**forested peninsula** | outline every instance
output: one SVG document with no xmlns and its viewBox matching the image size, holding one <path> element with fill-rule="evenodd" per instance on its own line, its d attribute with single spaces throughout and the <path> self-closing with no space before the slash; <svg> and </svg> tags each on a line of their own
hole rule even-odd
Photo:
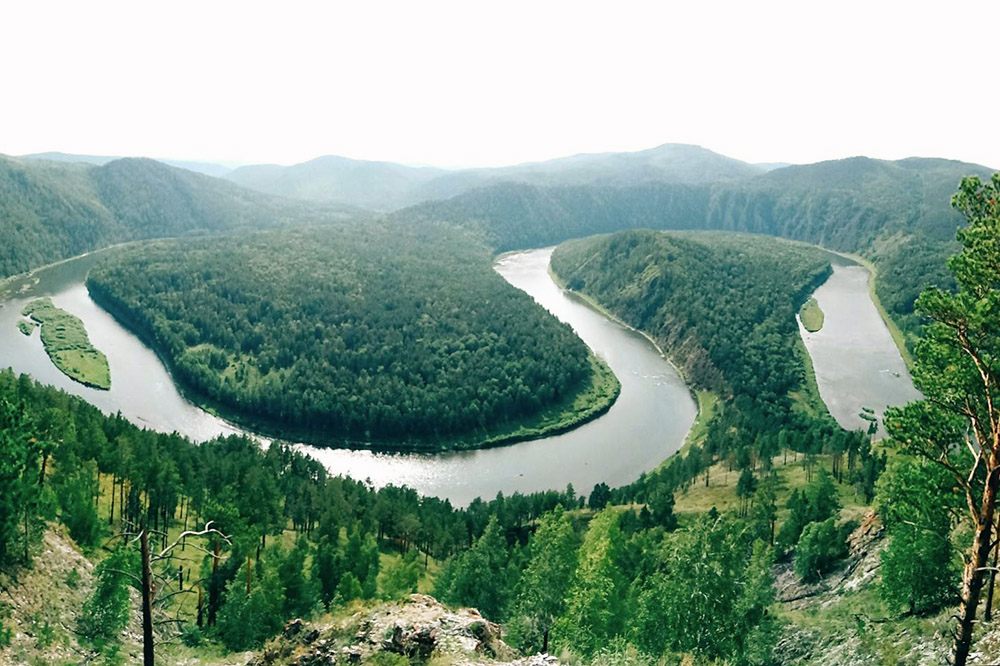
<svg viewBox="0 0 1000 666">
<path fill-rule="evenodd" d="M 832 472 L 841 480 L 850 480 L 868 500 L 886 461 L 874 453 L 865 433 L 843 431 L 830 417 L 807 370 L 807 354 L 800 340 L 794 313 L 830 274 L 829 254 L 817 248 L 762 236 L 708 232 L 668 232 L 633 230 L 567 242 L 556 248 L 551 261 L 552 270 L 568 287 L 592 299 L 625 322 L 653 336 L 682 369 L 693 387 L 719 397 L 711 413 L 703 414 L 701 430 L 693 436 L 694 455 L 734 460 L 767 462 L 784 449 L 833 454 Z M 685 464 L 675 456 L 668 467 L 684 468 Z"/>
<path fill-rule="evenodd" d="M 490 269 L 490 251 L 467 232 L 445 225 L 400 226 L 371 224 L 362 228 L 341 226 L 190 241 L 176 241 L 123 249 L 92 271 L 86 284 L 94 299 L 153 345 L 194 398 L 235 419 L 271 433 L 329 445 L 432 450 L 489 445 L 553 434 L 604 412 L 617 396 L 618 381 L 570 330 Z"/>
</svg>

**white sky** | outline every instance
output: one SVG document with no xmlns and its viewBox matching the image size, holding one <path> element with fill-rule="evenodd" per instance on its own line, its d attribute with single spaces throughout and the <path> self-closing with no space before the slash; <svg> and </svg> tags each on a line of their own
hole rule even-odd
<svg viewBox="0 0 1000 666">
<path fill-rule="evenodd" d="M 637 150 L 668 142 L 695 143 L 742 160 L 808 162 L 860 154 L 893 159 L 913 155 L 950 157 L 1000 167 L 1000 135 L 995 131 L 1000 100 L 1000 2 L 840 1 L 640 2 L 427 2 L 226 2 L 213 0 L 145 2 L 0 0 L 0 153 L 12 154 L 49 151 L 224 161 L 293 163 L 325 154 L 447 166 L 501 165 L 583 152 Z"/>
</svg>

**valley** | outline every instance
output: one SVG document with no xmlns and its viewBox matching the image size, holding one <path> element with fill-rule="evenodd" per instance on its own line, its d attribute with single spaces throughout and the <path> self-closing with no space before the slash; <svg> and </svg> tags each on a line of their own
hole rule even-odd
<svg viewBox="0 0 1000 666">
<path fill-rule="evenodd" d="M 944 3 L 406 3 L 97 3 L 9 3 L 0 49 L 5 67 L 0 148 L 0 666 L 978 666 L 1000 663 L 1000 145 L 988 124 L 999 93 L 991 78 L 1000 3 L 977 0 L 960 11 Z"/>
<path fill-rule="evenodd" d="M 148 164 L 79 167 L 79 178 L 145 177 L 161 203 L 157 216 L 184 221 L 165 236 L 81 256 L 3 282 L 0 363 L 30 375 L 0 374 L 0 430 L 24 473 L 2 482 L 18 488 L 0 560 L 29 563 L 55 518 L 97 563 L 131 555 L 97 545 L 110 528 L 173 531 L 209 520 L 237 540 L 213 545 L 226 554 L 217 571 L 198 556 L 169 556 L 167 561 L 202 568 L 199 602 L 167 603 L 185 629 L 185 646 L 200 655 L 259 647 L 293 615 L 337 613 L 425 589 L 449 606 L 474 606 L 504 626 L 516 648 L 530 653 L 552 644 L 584 659 L 598 659 L 607 640 L 626 636 L 643 655 L 692 654 L 723 660 L 791 652 L 777 637 L 794 635 L 809 621 L 795 610 L 770 615 L 778 588 L 812 583 L 875 556 L 849 551 L 848 535 L 877 508 L 892 536 L 871 546 L 896 557 L 905 535 L 893 512 L 914 499 L 896 494 L 920 469 L 875 424 L 919 394 L 871 296 L 868 269 L 803 241 L 832 233 L 837 216 L 851 219 L 828 246 L 868 254 L 900 309 L 895 248 L 932 240 L 928 230 L 890 246 L 885 239 L 911 222 L 886 217 L 870 230 L 845 191 L 791 204 L 757 227 L 772 190 L 755 201 L 755 214 L 719 223 L 717 205 L 759 178 L 786 179 L 777 189 L 792 197 L 800 174 L 754 175 L 718 183 L 676 182 L 638 186 L 498 184 L 384 216 L 341 217 L 331 209 L 261 197 L 269 216 L 249 223 L 244 198 L 220 218 L 211 205 L 187 207 L 192 198 L 218 203 L 216 185 Z M 101 392 L 62 375 L 18 322 L 23 307 L 42 298 L 82 321 L 116 381 Z M 931 593 L 909 591 L 914 579 L 889 567 L 903 592 L 837 590 L 837 597 L 888 612 L 910 598 L 933 623 L 945 597 L 946 583 Z M 151 214 L 139 201 L 101 193 L 111 227 Z M 830 644 L 854 629 L 831 623 L 809 638 L 810 645 Z M 579 611 L 605 602 L 616 621 L 580 623 Z M 796 316 L 812 298 L 824 321 L 808 331 Z M 912 165 L 850 163 L 894 179 Z M 86 604 L 111 578 L 98 567 Z M 685 619 L 693 611 L 707 619 L 690 635 Z M 540 589 L 551 592 L 552 613 L 537 606 Z M 876 654 L 877 648 L 852 642 L 852 654 Z M 924 511 L 941 529 L 936 499 Z M 590 597 L 610 585 L 612 603 Z M 947 482 L 926 490 L 945 498 Z M 84 398 L 35 384 L 32 377 Z M 548 241 L 556 248 L 521 250 Z M 902 319 L 910 337 L 920 329 Z M 694 599 L 709 584 L 717 592 Z"/>
</svg>

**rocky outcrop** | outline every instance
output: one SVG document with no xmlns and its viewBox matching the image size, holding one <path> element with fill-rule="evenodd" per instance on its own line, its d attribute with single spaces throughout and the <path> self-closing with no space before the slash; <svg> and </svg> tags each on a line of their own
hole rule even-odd
<svg viewBox="0 0 1000 666">
<path fill-rule="evenodd" d="M 365 664 L 382 654 L 397 655 L 412 663 L 426 662 L 433 656 L 447 657 L 450 664 L 517 664 L 521 666 L 545 666 L 556 659 L 543 655 L 519 659 L 514 651 L 502 641 L 500 627 L 486 619 L 475 609 L 451 611 L 428 595 L 412 595 L 404 602 L 386 604 L 372 611 L 357 614 L 342 624 L 318 626 L 299 620 L 289 622 L 281 635 L 267 644 L 262 652 L 250 662 L 250 666 L 323 666 Z M 378 662 L 386 663 L 385 657 Z"/>
</svg>

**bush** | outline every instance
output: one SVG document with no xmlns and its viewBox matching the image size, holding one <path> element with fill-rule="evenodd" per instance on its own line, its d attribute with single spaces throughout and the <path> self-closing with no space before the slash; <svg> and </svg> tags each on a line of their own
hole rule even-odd
<svg viewBox="0 0 1000 666">
<path fill-rule="evenodd" d="M 189 624 L 184 626 L 181 635 L 181 641 L 185 646 L 193 648 L 200 646 L 204 640 L 204 636 L 202 630 L 196 625 Z"/>
<path fill-rule="evenodd" d="M 831 517 L 821 522 L 812 522 L 805 526 L 796 549 L 795 560 L 795 572 L 805 582 L 815 582 L 832 569 L 836 562 L 846 556 L 847 552 L 846 536 L 853 530 L 853 524 L 847 523 L 838 529 L 835 522 L 835 518 Z"/>
</svg>

